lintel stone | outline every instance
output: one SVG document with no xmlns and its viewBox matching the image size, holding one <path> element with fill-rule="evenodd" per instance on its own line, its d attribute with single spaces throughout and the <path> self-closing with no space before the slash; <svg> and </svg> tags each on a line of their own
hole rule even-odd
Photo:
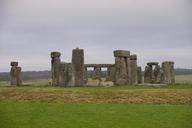
<svg viewBox="0 0 192 128">
<path fill-rule="evenodd" d="M 130 60 L 137 60 L 137 55 L 134 54 L 130 56 Z"/>
<path fill-rule="evenodd" d="M 149 66 L 158 65 L 160 63 L 156 62 L 148 62 L 147 65 Z"/>
<path fill-rule="evenodd" d="M 129 57 L 130 55 L 130 51 L 124 50 L 115 50 L 114 52 L 114 56 L 117 57 Z"/>
<path fill-rule="evenodd" d="M 9 64 L 12 66 L 18 66 L 18 62 L 13 61 Z"/>
<path fill-rule="evenodd" d="M 51 53 L 51 58 L 56 57 L 60 57 L 61 55 L 61 53 L 56 51 L 52 52 Z"/>
</svg>

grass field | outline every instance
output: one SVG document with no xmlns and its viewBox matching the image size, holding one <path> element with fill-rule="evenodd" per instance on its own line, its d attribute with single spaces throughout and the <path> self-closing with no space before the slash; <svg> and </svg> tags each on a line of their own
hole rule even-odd
<svg viewBox="0 0 192 128">
<path fill-rule="evenodd" d="M 48 86 L 48 80 L 30 81 L 26 82 L 25 86 L 17 87 L 11 87 L 8 82 L 0 82 L 0 128 L 66 128 L 138 128 L 192 128 L 192 87 L 191 76 L 176 76 L 176 80 L 179 84 L 164 86 L 145 86 L 139 85 L 104 87 L 70 87 L 66 88 L 60 87 L 52 87 Z"/>
<path fill-rule="evenodd" d="M 188 85 L 173 85 L 160 87 L 138 86 L 125 86 L 103 87 L 77 87 L 67 88 L 43 86 L 28 86 L 18 87 L 0 86 L 0 128 L 35 128 L 39 127 L 48 128 L 61 128 L 65 127 L 70 128 L 109 128 L 107 127 L 114 128 L 192 128 L 192 85 L 186 84 Z"/>
<path fill-rule="evenodd" d="M 175 80 L 176 78 L 176 83 L 192 83 L 192 75 L 176 75 Z"/>
<path fill-rule="evenodd" d="M 66 103 L 68 104 L 62 103 L 40 103 L 18 102 L 0 102 L 0 124 L 1 128 L 192 128 L 192 111 L 191 106 L 185 105 L 139 105 L 117 104 L 72 104 Z"/>
</svg>

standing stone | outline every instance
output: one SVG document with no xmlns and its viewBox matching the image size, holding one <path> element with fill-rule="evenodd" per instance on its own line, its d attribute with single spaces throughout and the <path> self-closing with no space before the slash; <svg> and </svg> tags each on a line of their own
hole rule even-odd
<svg viewBox="0 0 192 128">
<path fill-rule="evenodd" d="M 162 69 L 164 74 L 163 75 L 164 78 L 163 79 L 164 83 L 170 84 L 174 84 L 175 83 L 175 79 L 174 66 L 174 62 L 170 61 L 166 61 L 162 63 Z"/>
<path fill-rule="evenodd" d="M 94 69 L 92 79 L 95 80 L 100 80 L 101 82 L 101 67 L 94 67 Z"/>
<path fill-rule="evenodd" d="M 84 67 L 84 84 L 86 84 L 88 80 L 88 74 L 87 67 Z"/>
<path fill-rule="evenodd" d="M 154 70 L 153 71 L 154 67 L 152 67 L 158 65 L 158 62 L 148 62 L 147 64 L 151 69 L 151 81 L 150 79 L 151 82 L 149 83 L 155 83 L 156 81 Z"/>
<path fill-rule="evenodd" d="M 130 72 L 131 76 L 130 78 L 131 80 L 131 84 L 137 84 L 137 56 L 136 55 L 132 55 L 130 56 L 130 60 L 131 74 Z"/>
<path fill-rule="evenodd" d="M 74 86 L 74 84 L 72 78 L 72 64 L 70 63 L 66 63 L 66 81 L 65 85 L 68 86 Z"/>
<path fill-rule="evenodd" d="M 156 83 L 159 84 L 163 83 L 163 79 L 165 78 L 163 78 L 164 74 L 163 76 L 163 71 L 161 67 L 160 69 L 157 76 Z"/>
<path fill-rule="evenodd" d="M 132 84 L 131 80 L 132 82 L 131 78 L 132 80 L 131 76 L 132 78 L 131 73 L 131 63 L 130 56 L 126 58 L 127 72 L 127 84 Z"/>
<path fill-rule="evenodd" d="M 51 65 L 52 79 L 52 85 L 55 86 L 59 86 L 60 85 L 59 81 L 60 82 L 59 78 L 60 80 L 60 59 L 61 53 L 59 52 L 51 52 L 51 56 L 52 60 L 51 61 Z"/>
<path fill-rule="evenodd" d="M 18 67 L 18 62 L 11 62 L 10 66 L 11 65 L 12 66 L 10 72 L 11 85 L 15 85 L 19 86 L 22 85 L 21 74 L 21 67 Z"/>
<path fill-rule="evenodd" d="M 158 75 L 162 74 L 160 73 L 160 69 L 161 69 L 159 65 L 155 65 L 154 72 L 155 81 L 154 79 L 155 82 L 153 83 L 157 83 L 157 79 L 161 79 L 157 77 L 161 77 Z M 159 80 L 158 81 L 159 83 Z"/>
<path fill-rule="evenodd" d="M 152 66 L 147 65 L 145 68 L 144 77 L 144 83 L 152 83 Z"/>
<path fill-rule="evenodd" d="M 107 69 L 107 76 L 106 81 L 110 81 L 115 82 L 115 77 L 116 71 L 114 66 L 109 66 Z"/>
<path fill-rule="evenodd" d="M 128 78 L 127 70 L 126 65 L 125 58 L 123 57 L 116 57 L 115 61 L 116 73 L 116 81 L 115 81 L 117 85 L 123 85 L 127 84 Z"/>
<path fill-rule="evenodd" d="M 22 85 L 21 74 L 22 67 L 21 69 L 21 67 L 17 67 L 17 76 L 16 74 L 17 78 L 17 84 L 18 86 Z"/>
<path fill-rule="evenodd" d="M 115 69 L 116 73 L 115 78 L 115 84 L 119 85 L 123 85 L 128 84 L 129 72 L 128 73 L 129 69 L 128 70 L 129 66 L 128 59 L 130 57 L 130 53 L 129 51 L 121 50 L 116 50 L 115 52 L 114 50 L 115 62 Z"/>
<path fill-rule="evenodd" d="M 11 85 L 17 85 L 17 78 L 16 80 L 17 76 L 17 70 L 18 62 L 11 62 L 10 66 L 11 65 L 10 75 Z"/>
<path fill-rule="evenodd" d="M 137 67 L 137 83 L 140 84 L 142 83 L 142 68 L 141 67 Z"/>
<path fill-rule="evenodd" d="M 72 77 L 73 85 L 76 86 L 83 86 L 84 84 L 84 51 L 83 49 L 79 49 L 77 48 L 73 50 L 72 57 Z"/>
<path fill-rule="evenodd" d="M 60 76 L 59 81 L 60 79 L 59 85 L 61 86 L 65 86 L 66 84 L 66 76 L 67 78 L 66 74 L 67 70 L 66 72 L 66 63 L 62 62 L 60 64 L 60 73 L 59 78 Z"/>
</svg>

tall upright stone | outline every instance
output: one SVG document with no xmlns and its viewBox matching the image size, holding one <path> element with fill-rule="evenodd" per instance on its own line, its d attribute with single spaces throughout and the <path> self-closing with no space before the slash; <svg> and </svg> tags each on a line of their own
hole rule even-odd
<svg viewBox="0 0 192 128">
<path fill-rule="evenodd" d="M 154 83 L 159 83 L 156 81 L 160 81 L 156 79 L 161 79 L 157 77 L 161 77 L 159 76 L 160 74 L 161 67 L 159 65 L 155 65 L 154 72 L 153 71 L 154 75 L 154 80 L 155 78 L 154 82 L 155 81 Z"/>
<path fill-rule="evenodd" d="M 162 63 L 162 69 L 164 74 L 163 75 L 164 78 L 163 79 L 164 83 L 170 84 L 174 84 L 175 82 L 175 77 L 174 66 L 174 62 L 170 61 L 166 61 Z"/>
<path fill-rule="evenodd" d="M 115 62 L 115 68 L 116 72 L 115 79 L 115 84 L 120 85 L 128 84 L 129 82 L 129 69 L 130 71 L 129 66 L 130 68 L 128 61 L 129 56 L 130 58 L 130 52 L 125 50 L 116 50 L 115 52 L 114 50 Z"/>
<path fill-rule="evenodd" d="M 164 80 L 164 74 L 163 76 L 164 73 L 162 69 L 161 67 L 157 75 L 156 82 L 158 84 L 164 83 L 163 78 Z"/>
<path fill-rule="evenodd" d="M 75 48 L 77 49 L 73 49 L 72 56 L 72 77 L 73 85 L 76 86 L 83 86 L 84 84 L 84 51 L 83 49 Z"/>
<path fill-rule="evenodd" d="M 131 71 L 130 69 L 131 73 L 129 74 L 131 74 L 130 81 L 131 79 L 130 83 L 133 84 L 137 84 L 137 56 L 135 55 L 131 55 L 130 58 L 130 67 Z"/>
<path fill-rule="evenodd" d="M 65 85 L 68 86 L 74 86 L 74 81 L 72 79 L 72 63 L 66 63 L 66 81 Z"/>
<path fill-rule="evenodd" d="M 61 60 L 60 59 L 61 53 L 59 52 L 53 51 L 55 52 L 51 52 L 51 56 L 52 60 L 51 61 L 51 65 L 52 79 L 52 85 L 55 86 L 59 86 L 60 85 L 59 81 L 60 83 L 60 64 Z"/>
<path fill-rule="evenodd" d="M 148 62 L 146 67 L 145 68 L 144 79 L 144 83 L 152 83 L 150 84 L 155 83 L 156 83 L 158 74 L 160 70 L 160 65 L 159 67 L 158 62 Z"/>
<path fill-rule="evenodd" d="M 67 85 L 66 81 L 67 75 L 67 70 L 66 63 L 62 62 L 61 61 L 60 66 L 59 73 L 60 71 L 59 78 L 59 85 L 62 86 L 66 86 Z"/>
<path fill-rule="evenodd" d="M 142 79 L 142 68 L 141 67 L 137 67 L 137 83 L 140 84 L 141 84 L 143 80 Z"/>
<path fill-rule="evenodd" d="M 18 62 L 12 62 L 10 63 L 11 67 L 10 74 L 11 85 L 15 85 L 19 86 L 22 85 L 21 74 L 21 67 L 18 67 Z"/>
<path fill-rule="evenodd" d="M 153 70 L 152 72 L 152 66 L 147 65 L 145 68 L 144 75 L 144 83 L 152 83 L 152 74 Z"/>
<path fill-rule="evenodd" d="M 94 69 L 92 79 L 95 80 L 100 80 L 101 82 L 101 67 L 96 67 L 98 66 L 94 67 Z"/>
<path fill-rule="evenodd" d="M 114 66 L 110 66 L 108 67 L 107 68 L 107 76 L 106 81 L 110 81 L 115 82 L 115 80 L 116 70 Z"/>
<path fill-rule="evenodd" d="M 86 84 L 88 80 L 88 74 L 87 67 L 84 67 L 84 84 Z"/>
</svg>

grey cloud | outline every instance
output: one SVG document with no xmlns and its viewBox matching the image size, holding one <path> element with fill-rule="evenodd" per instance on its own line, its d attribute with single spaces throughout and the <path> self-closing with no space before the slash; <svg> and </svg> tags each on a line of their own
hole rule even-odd
<svg viewBox="0 0 192 128">
<path fill-rule="evenodd" d="M 24 70 L 39 70 L 50 69 L 50 60 L 49 53 L 54 50 L 62 51 L 62 60 L 67 61 L 71 61 L 71 50 L 76 47 L 84 48 L 85 50 L 86 63 L 113 63 L 114 59 L 112 51 L 116 49 L 125 49 L 129 50 L 133 53 L 137 53 L 139 58 L 139 64 L 144 66 L 147 61 L 153 61 L 174 60 L 177 67 L 191 67 L 190 63 L 192 63 L 188 58 L 192 57 L 192 42 L 192 25 L 189 21 L 192 19 L 191 10 L 191 2 L 188 0 L 144 0 L 97 0 L 95 1 L 85 0 L 26 0 L 3 0 L 0 4 L 1 9 L 0 12 L 0 21 L 2 25 L 0 28 L 0 57 L 3 61 L 1 62 L 0 71 L 9 71 L 9 62 L 12 60 L 19 60 L 22 65 Z"/>
</svg>

